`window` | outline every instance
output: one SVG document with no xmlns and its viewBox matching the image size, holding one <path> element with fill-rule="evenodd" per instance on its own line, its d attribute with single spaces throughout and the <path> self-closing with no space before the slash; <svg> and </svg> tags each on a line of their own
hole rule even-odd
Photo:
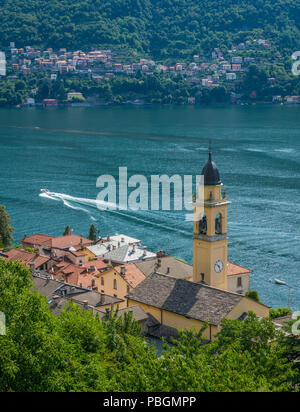
<svg viewBox="0 0 300 412">
<path fill-rule="evenodd" d="M 104 286 L 104 279 L 105 278 L 101 277 L 101 285 Z"/>
<path fill-rule="evenodd" d="M 207 232 L 207 219 L 205 214 L 202 214 L 201 218 L 199 222 L 199 234 L 206 234 Z"/>
<path fill-rule="evenodd" d="M 219 212 L 216 216 L 215 221 L 215 234 L 220 234 L 222 233 L 221 224 L 221 215 Z"/>
<path fill-rule="evenodd" d="M 117 290 L 117 281 L 118 280 L 114 279 L 114 289 Z"/>
</svg>

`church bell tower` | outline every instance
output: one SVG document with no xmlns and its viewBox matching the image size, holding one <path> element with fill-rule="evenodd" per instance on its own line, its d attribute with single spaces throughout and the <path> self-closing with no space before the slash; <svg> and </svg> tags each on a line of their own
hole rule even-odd
<svg viewBox="0 0 300 412">
<path fill-rule="evenodd" d="M 197 196 L 194 202 L 194 223 L 193 246 L 193 282 L 202 282 L 207 285 L 223 290 L 227 290 L 227 266 L 228 258 L 227 245 L 228 241 L 227 232 L 227 209 L 230 202 L 226 198 L 226 194 L 222 184 L 217 166 L 212 160 L 212 154 L 209 152 L 209 158 L 202 171 L 204 178 L 204 186 Z"/>
</svg>

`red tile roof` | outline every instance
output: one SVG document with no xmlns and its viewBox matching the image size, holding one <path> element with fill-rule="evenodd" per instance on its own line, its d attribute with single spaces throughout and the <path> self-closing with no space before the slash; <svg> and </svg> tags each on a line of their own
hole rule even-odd
<svg viewBox="0 0 300 412">
<path fill-rule="evenodd" d="M 81 287 L 86 288 L 92 287 L 92 281 L 97 279 L 99 273 L 108 268 L 103 259 L 98 259 L 88 262 L 81 266 L 71 263 L 64 261 L 59 262 L 55 264 L 53 268 L 55 270 L 50 272 L 56 280 L 61 280 L 76 285 L 81 285 Z M 88 270 L 90 270 L 93 265 L 97 269 L 92 272 Z"/>
<path fill-rule="evenodd" d="M 53 248 L 57 248 L 61 249 L 73 247 L 73 248 L 78 249 L 82 246 L 85 247 L 90 245 L 94 242 L 81 236 L 75 234 L 71 234 L 66 236 L 62 236 L 58 237 L 41 234 L 32 234 L 34 235 L 24 237 L 21 241 L 23 243 L 39 246 L 47 246 Z"/>
<path fill-rule="evenodd" d="M 83 266 L 87 269 L 89 269 L 94 266 L 96 269 L 101 271 L 108 268 L 108 265 L 104 262 L 104 258 L 99 258 L 94 260 L 86 262 L 85 262 Z"/>
<path fill-rule="evenodd" d="M 89 288 L 93 287 L 92 281 L 97 279 L 97 276 L 98 272 L 94 272 L 90 273 L 84 272 L 85 273 L 81 273 L 78 278 L 78 282 L 77 285 L 82 287 L 85 288 Z"/>
<path fill-rule="evenodd" d="M 134 264 L 127 264 L 120 266 L 116 266 L 115 269 L 120 275 L 121 273 L 121 266 L 125 267 L 125 274 L 126 275 L 122 276 L 125 281 L 133 288 L 134 288 L 139 285 L 142 281 L 146 279 L 146 277 L 142 271 Z"/>
<path fill-rule="evenodd" d="M 52 276 L 53 275 L 54 279 L 61 280 L 68 283 L 75 285 L 77 285 L 79 276 L 83 269 L 83 268 L 76 265 L 71 264 L 67 262 L 61 262 L 55 266 L 59 268 L 58 269 L 55 273 L 51 272 Z"/>
<path fill-rule="evenodd" d="M 227 275 L 230 276 L 238 275 L 243 274 L 250 273 L 253 271 L 248 269 L 237 265 L 230 262 L 228 262 L 227 265 Z"/>
<path fill-rule="evenodd" d="M 48 242 L 55 237 L 42 234 L 32 234 L 34 235 L 24 237 L 21 241 L 23 243 L 25 243 L 39 246 L 43 245 L 47 242 Z"/>
<path fill-rule="evenodd" d="M 93 242 L 90 240 L 82 237 L 75 234 L 70 234 L 70 235 L 58 237 L 53 238 L 48 241 L 45 245 L 55 248 L 61 249 L 68 248 L 72 247 L 76 249 L 81 247 L 81 246 L 85 247 L 91 245 Z"/>
<path fill-rule="evenodd" d="M 4 253 L 7 258 L 8 261 L 19 261 L 23 264 L 28 267 L 30 266 L 30 263 L 34 262 L 35 266 L 35 268 L 38 268 L 50 260 L 50 258 L 45 256 L 41 256 L 34 253 L 29 252 L 18 249 L 13 249 Z"/>
</svg>

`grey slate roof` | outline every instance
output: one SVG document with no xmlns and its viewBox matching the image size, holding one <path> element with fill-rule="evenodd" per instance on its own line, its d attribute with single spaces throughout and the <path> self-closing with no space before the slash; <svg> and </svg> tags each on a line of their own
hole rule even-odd
<svg viewBox="0 0 300 412">
<path fill-rule="evenodd" d="M 193 267 L 189 264 L 178 259 L 172 256 L 168 256 L 160 258 L 160 267 L 156 269 L 156 273 L 163 274 L 176 278 L 180 279 L 191 278 L 193 275 Z M 156 259 L 149 260 L 141 262 L 135 262 L 136 266 L 147 276 L 151 275 L 155 270 L 158 261 L 157 257 Z"/>
<path fill-rule="evenodd" d="M 64 283 L 54 280 L 47 279 L 44 277 L 35 277 L 34 275 L 32 279 L 34 286 L 32 289 L 38 290 L 37 291 L 45 296 L 50 299 L 54 293 L 56 291 L 62 287 Z"/>
<path fill-rule="evenodd" d="M 243 296 L 233 293 L 217 289 L 201 284 L 174 278 L 164 275 L 154 273 L 149 276 L 132 291 L 128 294 L 128 298 L 138 302 L 152 306 L 181 315 L 204 322 L 208 320 L 211 325 L 218 325 L 223 318 L 239 303 Z"/>
<path fill-rule="evenodd" d="M 56 295 L 61 297 L 65 297 L 72 300 L 74 303 L 83 304 L 87 301 L 87 304 L 93 307 L 100 307 L 106 305 L 119 303 L 124 301 L 121 299 L 117 298 L 104 294 L 99 293 L 91 290 L 82 288 L 78 286 L 71 285 L 57 280 L 47 279 L 45 277 L 41 277 L 33 276 L 32 280 L 34 285 L 32 289 L 34 289 L 45 296 L 50 300 Z"/>
<path fill-rule="evenodd" d="M 127 255 L 128 249 L 129 248 L 128 245 L 126 245 L 121 247 L 106 253 L 104 256 L 105 259 L 114 261 L 119 262 L 125 262 L 125 259 Z"/>
<path fill-rule="evenodd" d="M 140 261 L 155 258 L 156 254 L 141 248 L 130 245 L 125 245 L 104 254 L 105 260 L 110 260 L 115 263 L 121 263 L 119 264 L 130 263 L 135 263 L 136 261 Z"/>
</svg>

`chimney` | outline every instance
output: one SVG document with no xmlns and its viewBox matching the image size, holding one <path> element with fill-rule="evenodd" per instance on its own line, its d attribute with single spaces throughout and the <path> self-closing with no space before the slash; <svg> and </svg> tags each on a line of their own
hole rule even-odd
<svg viewBox="0 0 300 412">
<path fill-rule="evenodd" d="M 110 309 L 108 308 L 106 308 L 106 311 L 105 320 L 108 321 L 110 316 Z"/>
<path fill-rule="evenodd" d="M 84 309 L 88 309 L 88 301 L 86 300 L 83 301 Z"/>
<path fill-rule="evenodd" d="M 110 236 L 108 234 L 107 239 L 108 243 L 110 240 Z"/>
<path fill-rule="evenodd" d="M 133 252 L 137 251 L 136 250 L 136 244 L 133 244 L 132 249 Z"/>
<path fill-rule="evenodd" d="M 170 272 L 170 267 L 167 267 L 166 275 L 167 274 L 171 273 Z"/>
<path fill-rule="evenodd" d="M 145 246 L 142 248 L 144 249 L 143 254 L 145 257 L 147 254 L 147 247 Z"/>
<path fill-rule="evenodd" d="M 96 267 L 94 265 L 90 267 L 91 272 L 95 272 L 96 271 Z"/>
<path fill-rule="evenodd" d="M 100 295 L 100 301 L 103 305 L 105 302 L 105 296 L 102 292 Z"/>
<path fill-rule="evenodd" d="M 126 272 L 126 268 L 127 267 L 123 266 L 121 268 L 121 276 L 125 276 Z"/>
</svg>

